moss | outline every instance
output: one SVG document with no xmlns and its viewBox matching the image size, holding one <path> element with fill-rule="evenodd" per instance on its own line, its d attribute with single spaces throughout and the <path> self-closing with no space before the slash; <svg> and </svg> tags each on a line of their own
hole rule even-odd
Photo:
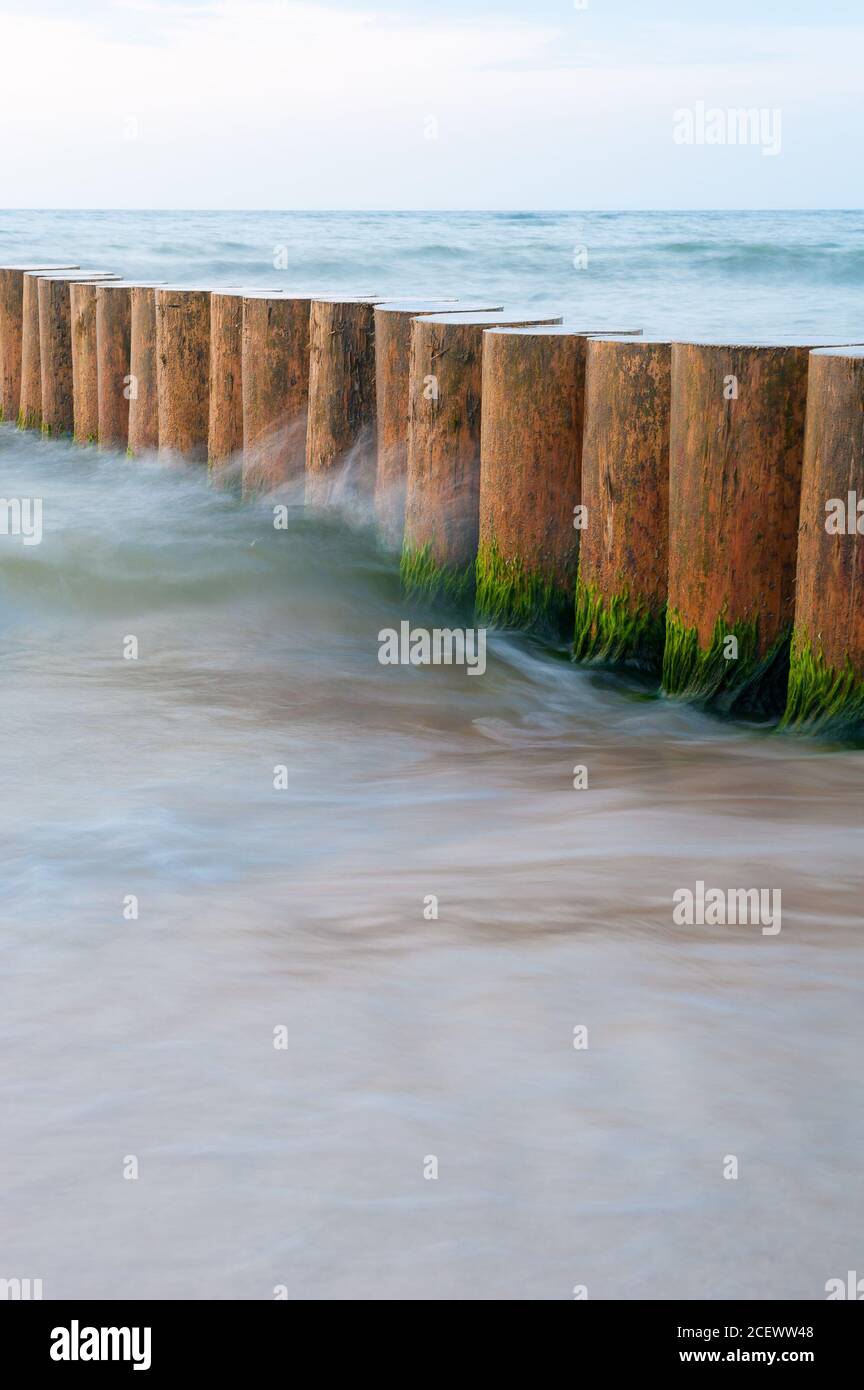
<svg viewBox="0 0 864 1390">
<path fill-rule="evenodd" d="M 662 667 L 665 635 L 665 605 L 653 610 L 646 603 L 631 596 L 627 587 L 618 594 L 602 595 L 595 585 L 578 580 L 576 589 L 573 657 L 574 661 L 616 666 L 632 666 L 659 675 Z"/>
<path fill-rule="evenodd" d="M 6 418 L 4 406 L 0 403 L 0 423 L 4 423 Z"/>
<path fill-rule="evenodd" d="M 795 632 L 792 641 L 787 704 L 781 727 L 859 740 L 864 736 L 864 673 L 855 670 L 848 658 L 841 671 L 828 665 L 821 650 L 816 650 L 801 632 Z"/>
<path fill-rule="evenodd" d="M 476 564 L 476 590 L 475 607 L 477 620 L 491 627 L 506 627 L 538 631 L 562 638 L 568 636 L 568 627 L 572 622 L 571 591 L 538 569 L 526 569 L 521 560 L 506 560 L 494 542 L 479 549 Z"/>
<path fill-rule="evenodd" d="M 690 701 L 726 714 L 770 719 L 781 715 L 786 702 L 791 628 L 785 629 L 763 656 L 759 655 L 758 619 L 728 622 L 723 614 L 718 615 L 708 649 L 700 649 L 696 628 L 686 626 L 678 614 L 671 611 L 667 614 L 662 680 L 664 694 Z M 728 659 L 724 654 L 726 639 L 731 636 L 737 639 L 738 654 L 736 659 Z"/>
<path fill-rule="evenodd" d="M 421 548 L 403 547 L 400 565 L 400 579 L 404 596 L 408 598 L 419 598 L 441 603 L 449 607 L 468 608 L 473 604 L 475 585 L 474 564 L 460 566 L 441 564 L 432 558 L 431 547 L 427 544 Z"/>
<path fill-rule="evenodd" d="M 35 429 L 39 429 L 41 423 L 39 417 L 33 412 L 26 412 L 22 409 L 19 409 L 17 419 L 17 428 L 21 430 Z"/>
</svg>

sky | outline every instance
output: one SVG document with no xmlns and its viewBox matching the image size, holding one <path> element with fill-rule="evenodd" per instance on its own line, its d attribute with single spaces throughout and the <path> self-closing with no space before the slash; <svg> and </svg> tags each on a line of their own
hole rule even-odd
<svg viewBox="0 0 864 1390">
<path fill-rule="evenodd" d="M 860 0 L 629 0 L 453 0 L 343 3 L 337 0 L 80 0 L 0 0 L 0 208 L 420 209 L 552 209 L 861 208 L 864 131 L 864 3 Z M 753 111 L 742 141 L 734 111 Z"/>
</svg>

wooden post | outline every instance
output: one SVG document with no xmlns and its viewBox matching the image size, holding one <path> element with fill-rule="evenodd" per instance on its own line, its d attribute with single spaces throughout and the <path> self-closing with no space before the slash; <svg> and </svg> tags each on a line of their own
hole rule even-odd
<svg viewBox="0 0 864 1390">
<path fill-rule="evenodd" d="M 73 436 L 76 442 L 83 444 L 95 443 L 98 438 L 98 382 L 96 336 L 96 298 L 97 282 L 71 282 L 70 290 L 73 396 Z"/>
<path fill-rule="evenodd" d="M 44 273 L 74 269 L 70 266 L 51 266 L 13 265 L 0 268 L 0 421 L 18 419 L 21 384 L 24 276 L 28 272 L 40 271 Z"/>
<path fill-rule="evenodd" d="M 39 334 L 41 429 L 44 434 L 57 437 L 72 434 L 74 425 L 71 307 L 71 282 L 81 275 L 37 276 L 37 298 Z M 98 281 L 110 278 L 107 274 L 94 273 L 86 278 Z"/>
<path fill-rule="evenodd" d="M 406 594 L 446 599 L 461 605 L 473 600 L 479 518 L 480 443 L 483 335 L 486 328 L 561 322 L 560 318 L 535 318 L 504 313 L 500 316 L 493 314 L 449 313 L 413 319 L 410 367 L 410 412 L 405 527 L 401 564 L 402 584 Z"/>
<path fill-rule="evenodd" d="M 156 354 L 156 286 L 132 286 L 130 294 L 130 391 L 127 452 L 131 455 L 139 455 L 159 448 Z"/>
<path fill-rule="evenodd" d="M 690 699 L 728 713 L 767 717 L 782 712 L 785 705 L 794 594 L 809 347 L 816 345 L 688 342 L 673 344 L 670 435 L 669 586 L 663 677 L 665 693 Z"/>
<path fill-rule="evenodd" d="M 388 547 L 397 550 L 401 548 L 404 524 L 409 414 L 409 373 L 412 318 L 435 313 L 464 312 L 497 312 L 502 305 L 464 303 L 454 300 L 418 301 L 387 302 L 376 305 L 374 311 L 377 454 L 374 500 L 376 518 L 380 537 Z"/>
<path fill-rule="evenodd" d="M 785 725 L 860 741 L 864 735 L 864 467 L 864 347 L 821 349 L 810 354 L 808 395 L 798 545 L 795 619 Z"/>
<path fill-rule="evenodd" d="M 98 380 L 98 437 L 101 448 L 126 450 L 128 440 L 129 399 L 131 382 L 130 351 L 131 329 L 131 285 L 125 282 L 100 286 L 97 290 L 96 313 Z"/>
<path fill-rule="evenodd" d="M 242 319 L 243 495 L 251 495 L 289 488 L 302 502 L 304 492 L 309 384 L 309 336 L 311 303 L 316 296 L 288 292 L 250 291 L 243 299 Z"/>
<path fill-rule="evenodd" d="M 211 479 L 222 487 L 241 486 L 242 476 L 244 431 L 243 414 L 243 309 L 245 298 L 256 291 L 233 287 L 226 289 L 213 289 L 211 296 L 209 416 L 208 439 L 208 463 Z M 278 296 L 280 291 L 268 290 L 262 293 Z"/>
<path fill-rule="evenodd" d="M 243 293 L 214 290 L 211 295 L 210 368 L 210 391 L 208 437 L 208 466 L 212 480 L 229 486 L 242 472 L 243 423 L 242 406 L 242 315 Z"/>
<path fill-rule="evenodd" d="M 585 509 L 580 551 L 575 611 L 574 659 L 611 665 L 630 665 L 659 676 L 663 661 L 668 574 L 669 431 L 671 391 L 671 342 L 667 339 L 610 336 L 590 340 L 587 350 L 584 436 L 582 452 L 582 503 Z"/>
<path fill-rule="evenodd" d="M 588 330 L 559 324 L 535 327 L 489 328 L 483 339 L 479 535 L 476 569 L 476 616 L 483 625 L 539 629 L 558 639 L 571 636 L 580 526 L 582 433 Z"/>
<path fill-rule="evenodd" d="M 180 458 L 192 462 L 206 463 L 209 419 L 210 307 L 210 290 L 200 288 L 174 287 L 155 289 L 157 361 L 158 431 L 159 455 L 164 459 Z"/>
<path fill-rule="evenodd" d="M 372 503 L 375 477 L 375 391 L 374 304 L 382 301 L 381 296 L 315 299 L 310 311 L 310 356 L 305 499 L 308 507 L 323 507 L 341 500 L 362 508 Z"/>
</svg>

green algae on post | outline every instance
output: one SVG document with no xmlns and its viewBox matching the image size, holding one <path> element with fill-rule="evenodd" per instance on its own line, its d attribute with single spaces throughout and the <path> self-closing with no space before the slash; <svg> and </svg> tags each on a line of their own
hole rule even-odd
<svg viewBox="0 0 864 1390">
<path fill-rule="evenodd" d="M 543 570 L 527 568 L 521 558 L 505 559 L 494 540 L 488 544 L 480 543 L 476 565 L 475 613 L 477 621 L 487 626 L 535 630 L 540 634 L 562 639 L 566 634 L 572 617 L 572 598 L 568 585 L 557 583 Z"/>
<path fill-rule="evenodd" d="M 788 676 L 791 629 L 783 629 L 766 649 L 760 639 L 758 619 L 729 621 L 724 615 L 718 616 L 708 646 L 701 647 L 697 627 L 687 625 L 678 613 L 669 610 L 666 617 L 662 677 L 664 693 L 731 715 L 761 718 L 775 717 L 784 702 Z"/>
<path fill-rule="evenodd" d="M 810 354 L 807 415 L 799 524 L 795 620 L 787 701 L 783 724 L 785 728 L 857 741 L 864 737 L 864 607 L 860 598 L 864 585 L 864 347 L 815 351 Z"/>
<path fill-rule="evenodd" d="M 626 588 L 617 593 L 602 593 L 596 585 L 585 582 L 579 577 L 576 587 L 573 660 L 582 663 L 615 666 L 631 666 L 659 676 L 662 667 L 666 626 L 664 604 L 655 609 L 642 600 L 634 597 Z"/>
<path fill-rule="evenodd" d="M 475 587 L 475 573 L 473 564 L 459 566 L 435 562 L 430 545 L 417 548 L 405 545 L 402 551 L 400 565 L 400 580 L 404 597 L 438 603 L 445 607 L 461 610 L 469 609 L 473 603 Z"/>
<path fill-rule="evenodd" d="M 847 657 L 845 668 L 839 670 L 828 665 L 821 650 L 815 650 L 802 632 L 795 630 L 792 641 L 787 704 L 781 727 L 857 740 L 864 736 L 864 673 L 855 670 Z"/>
</svg>

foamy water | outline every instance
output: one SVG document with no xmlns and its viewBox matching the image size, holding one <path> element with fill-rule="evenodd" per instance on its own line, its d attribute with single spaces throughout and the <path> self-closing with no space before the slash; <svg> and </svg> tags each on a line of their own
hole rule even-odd
<svg viewBox="0 0 864 1390">
<path fill-rule="evenodd" d="M 44 1279 L 45 1296 L 267 1298 L 282 1284 L 292 1297 L 567 1298 L 583 1283 L 592 1297 L 823 1297 L 824 1281 L 860 1264 L 861 1045 L 860 856 L 861 755 L 711 721 L 612 677 L 576 671 L 560 654 L 503 636 L 490 639 L 487 672 L 379 666 L 377 632 L 403 619 L 394 563 L 359 532 L 299 520 L 277 533 L 268 512 L 208 489 L 202 476 L 25 436 L 1 427 L 0 460 L 5 493 L 44 498 L 43 544 L 0 539 L 2 771 L 2 1274 Z M 672 894 L 700 879 L 718 886 L 766 886 L 782 890 L 782 928 L 673 926 Z M 572 788 L 574 765 L 588 766 L 588 789 Z M 726 1156 L 739 1158 L 739 1179 L 723 1179 Z M 123 919 L 127 895 L 138 897 L 138 920 Z M 138 661 L 122 658 L 127 637 L 138 637 Z M 287 789 L 273 789 L 275 766 L 287 767 Z M 588 1028 L 588 1049 L 573 1049 L 576 1027 Z M 438 897 L 438 920 L 423 917 L 428 895 Z M 122 1177 L 129 1156 L 138 1159 L 138 1181 Z"/>
</svg>

